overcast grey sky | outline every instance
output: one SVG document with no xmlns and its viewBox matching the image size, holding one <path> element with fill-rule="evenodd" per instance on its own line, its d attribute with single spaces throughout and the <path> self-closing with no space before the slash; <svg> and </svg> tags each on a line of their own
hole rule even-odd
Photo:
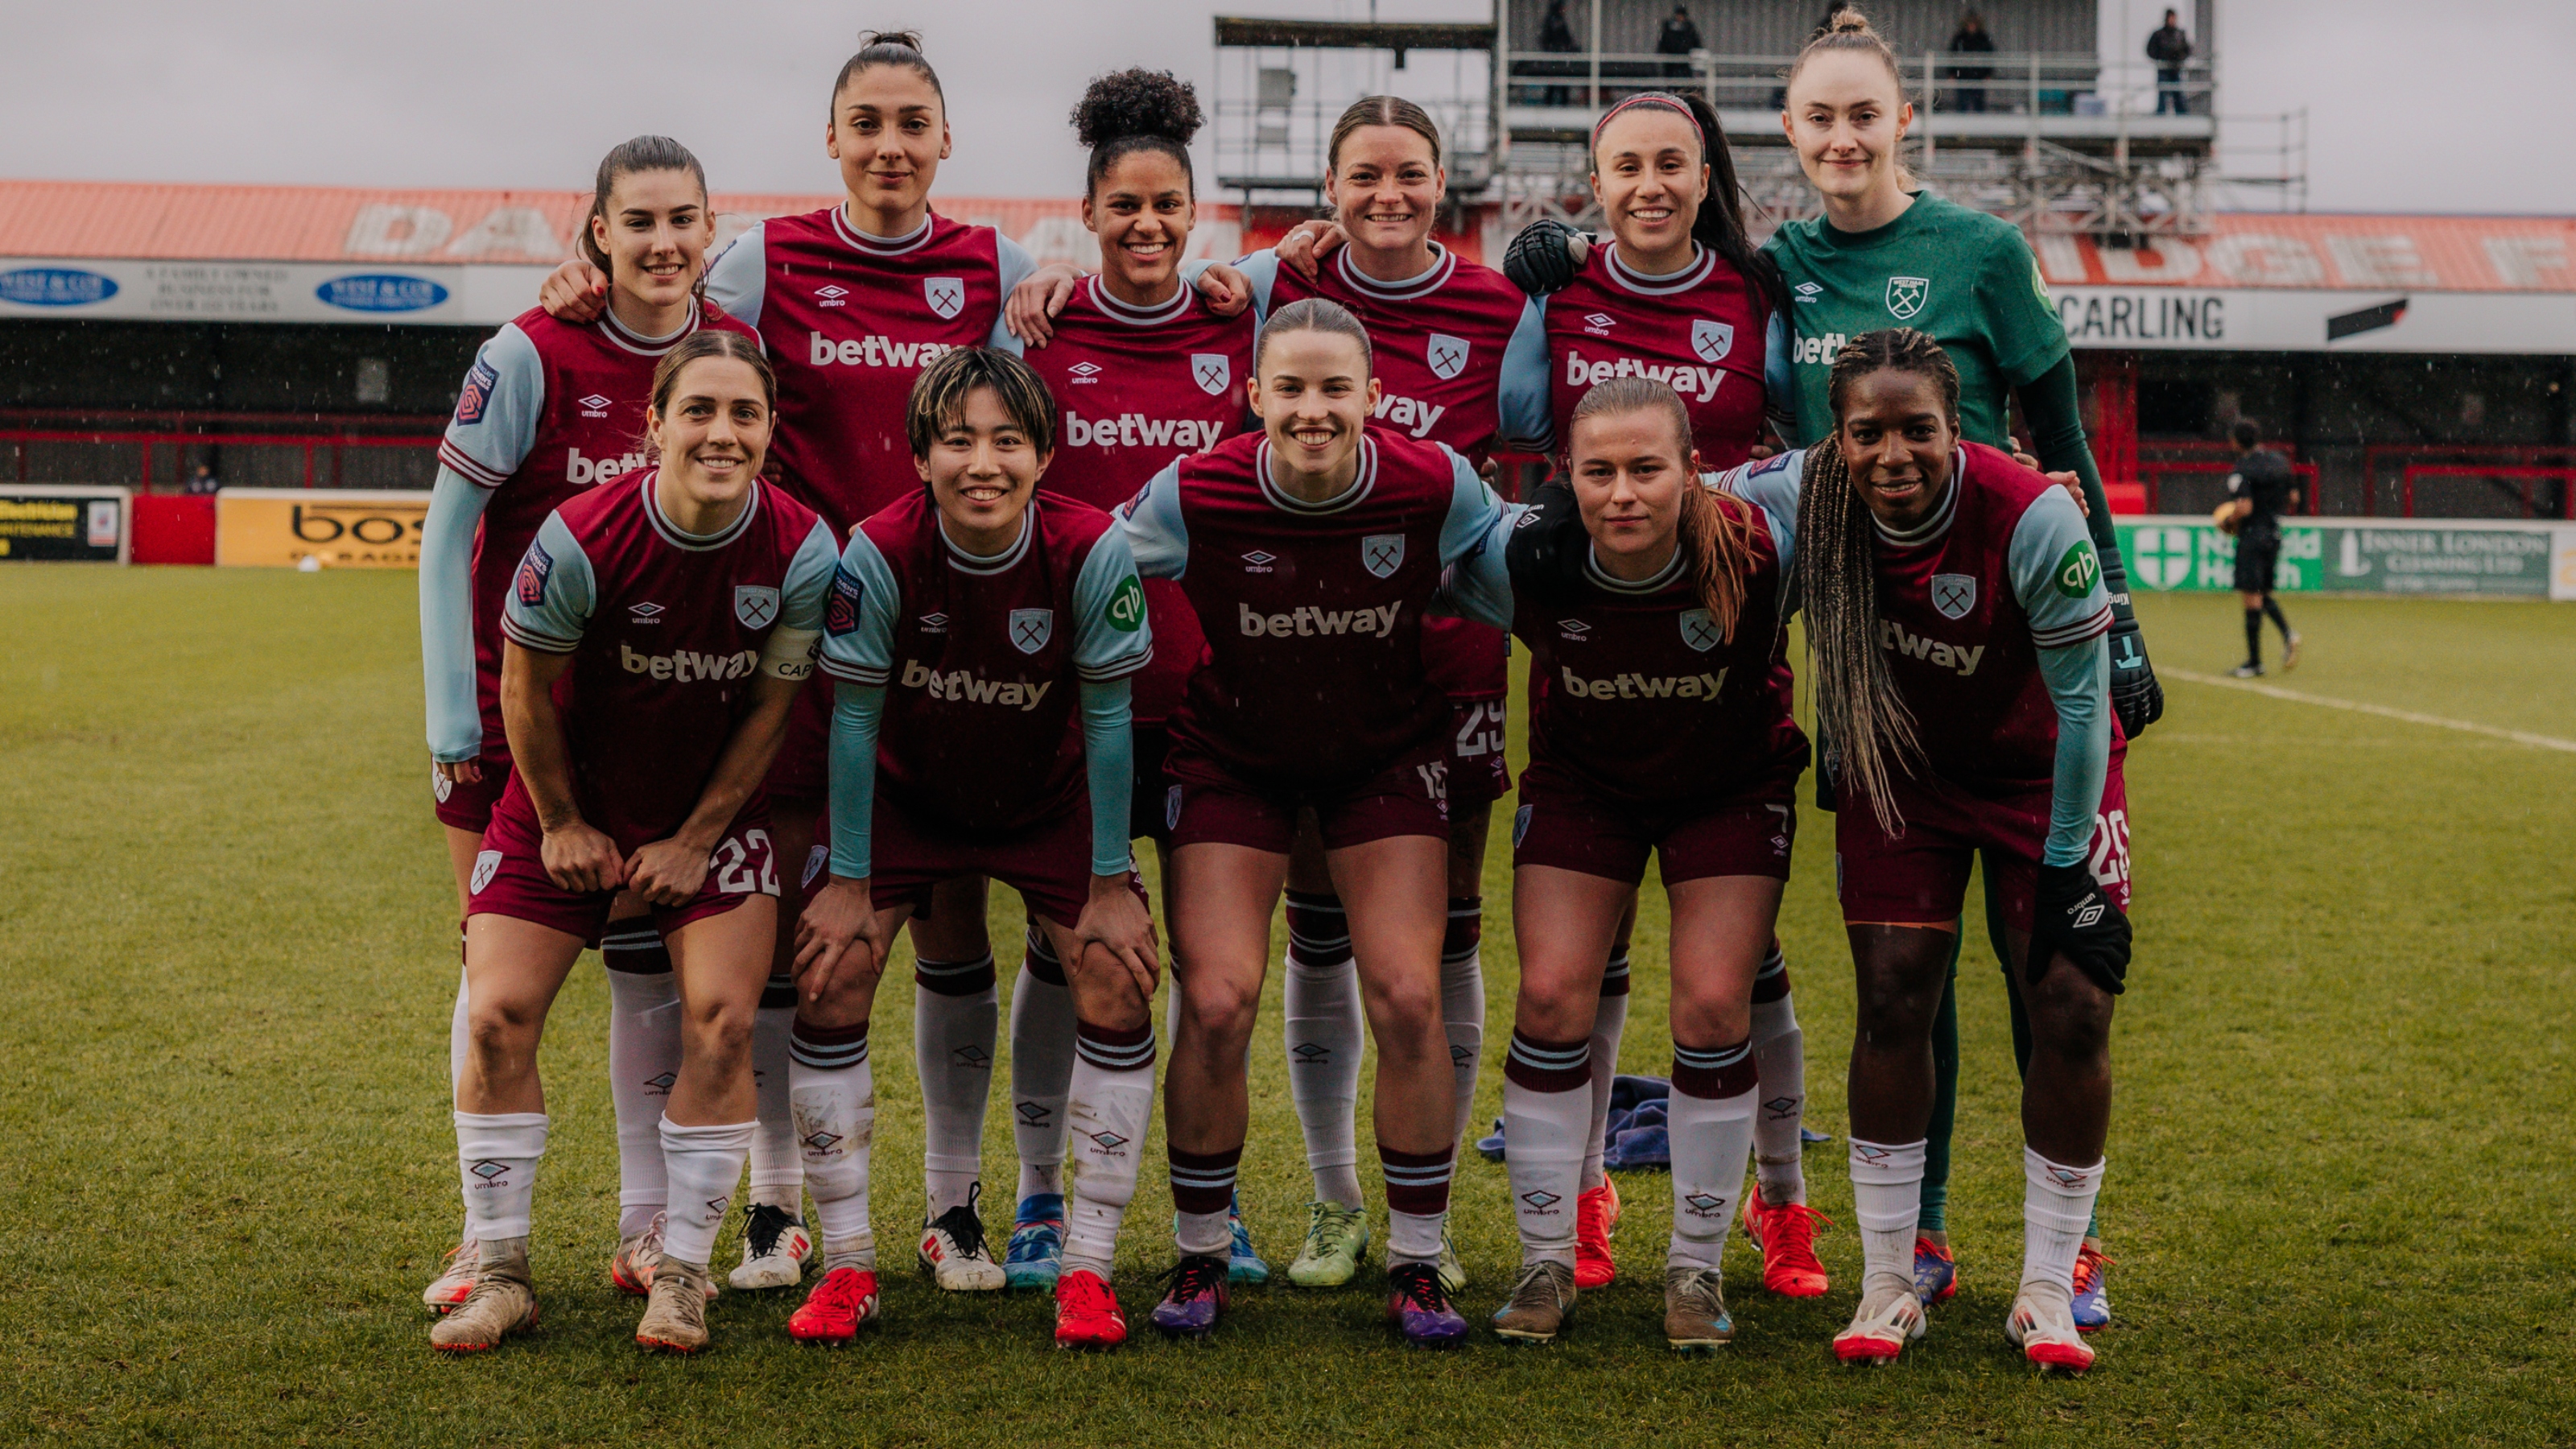
<svg viewBox="0 0 2576 1449">
<path fill-rule="evenodd" d="M 827 85 L 861 24 L 918 25 L 948 89 L 958 150 L 938 183 L 947 195 L 1064 196 L 1079 188 L 1080 162 L 1064 117 L 1087 77 L 1129 63 L 1171 69 L 1206 86 L 1213 72 L 1213 13 L 1364 17 L 1368 0 L 766 0 L 729 5 L 697 0 L 520 0 L 520 4 L 124 0 L 8 0 L 9 83 L 0 87 L 0 177 L 468 187 L 579 188 L 606 147 L 641 131 L 673 133 L 698 150 L 719 189 L 829 193 L 838 179 L 819 142 Z M 2220 0 L 2219 54 L 2229 113 L 2312 108 L 2311 210 L 2575 214 L 2576 0 Z M 1382 18 L 1484 18 L 1486 0 L 1381 0 Z M 1815 8 L 1815 0 L 1695 0 L 1699 7 L 1758 2 Z"/>
</svg>

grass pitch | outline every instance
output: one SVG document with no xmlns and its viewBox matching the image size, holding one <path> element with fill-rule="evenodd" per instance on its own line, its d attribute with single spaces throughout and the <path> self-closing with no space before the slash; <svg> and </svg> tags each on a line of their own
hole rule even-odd
<svg viewBox="0 0 2576 1449">
<path fill-rule="evenodd" d="M 2131 752 L 2139 954 L 2114 1046 L 2119 1088 L 2104 1206 L 2118 1319 L 2087 1379 L 2035 1381 L 1999 1333 L 2020 1254 L 2017 1102 L 2000 988 L 1974 920 L 1961 988 L 1967 1056 L 1951 1217 L 1966 1287 L 1895 1370 L 1845 1372 L 1829 1356 L 1859 1269 L 1839 1139 L 1852 987 L 1830 894 L 1830 817 L 1809 812 L 1782 923 L 1809 1045 L 1813 1122 L 1838 1138 L 1808 1158 L 1835 1294 L 1803 1305 L 1765 1297 L 1740 1240 L 1727 1271 L 1742 1337 L 1713 1360 L 1676 1360 L 1657 1332 L 1668 1179 L 1626 1175 L 1621 1275 L 1553 1349 L 1420 1355 L 1395 1346 L 1373 1290 L 1244 1293 L 1214 1343 L 1176 1348 L 1142 1330 L 1169 1212 L 1153 1146 L 1117 1283 L 1142 1336 L 1108 1357 L 1056 1353 L 1045 1298 L 939 1296 L 906 1269 L 905 1234 L 921 1208 L 907 980 L 891 976 L 879 1013 L 876 1211 L 887 1264 L 886 1323 L 845 1352 L 798 1352 L 783 1337 L 794 1294 L 728 1295 L 713 1311 L 719 1351 L 689 1363 L 643 1358 L 628 1338 L 639 1307 L 603 1282 L 616 1204 L 601 978 L 585 964 L 557 1007 L 544 1062 L 556 1127 L 537 1198 L 541 1333 L 470 1362 L 434 1358 L 416 1294 L 458 1226 L 444 1048 L 455 970 L 451 883 L 425 797 L 412 576 L 17 566 L 0 573 L 0 1134 L 2 1437 L 53 1442 L 1412 1444 L 2199 1443 L 2576 1444 L 2565 1128 L 2576 1112 L 2568 1041 L 2576 755 L 2192 683 L 2171 683 L 2169 716 Z M 2287 687 L 2556 736 L 2576 736 L 2576 609 L 2514 604 L 2297 599 L 2311 655 Z M 1273 1024 L 1264 1026 L 1243 1192 L 1260 1245 L 1284 1270 L 1308 1195 Z M 1455 1192 L 1471 1318 L 1492 1309 L 1516 1260 L 1501 1168 L 1470 1158 Z M 2238 657 L 2238 613 L 2226 597 L 2148 600 L 2147 631 L 2161 662 L 2217 673 Z M 1493 1117 L 1515 978 L 1502 813 L 1486 889 L 1490 1018 L 1480 1118 Z M 1625 1066 L 1663 1071 L 1662 904 L 1649 888 Z M 989 1222 L 1003 1228 L 1013 1157 L 1004 1108 L 988 1134 Z M 994 940 L 1016 941 L 1015 900 L 997 906 Z"/>
</svg>

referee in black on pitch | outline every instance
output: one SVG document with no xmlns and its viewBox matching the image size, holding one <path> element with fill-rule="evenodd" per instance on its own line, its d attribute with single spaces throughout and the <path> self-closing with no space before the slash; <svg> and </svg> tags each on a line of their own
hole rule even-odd
<svg viewBox="0 0 2576 1449">
<path fill-rule="evenodd" d="M 2234 585 L 2244 610 L 2246 658 L 2232 673 L 2237 678 L 2261 677 L 2261 627 L 2267 614 L 2283 635 L 2283 671 L 2295 668 L 2300 658 L 2301 637 L 2290 628 L 2272 592 L 2281 543 L 2279 516 L 2300 507 L 2300 490 L 2289 461 L 2280 454 L 2261 447 L 2258 425 L 2247 419 L 2234 424 L 2230 434 L 2239 452 L 2236 470 L 2227 478 L 2228 500 L 2218 510 L 2220 526 L 2235 533 Z"/>
</svg>

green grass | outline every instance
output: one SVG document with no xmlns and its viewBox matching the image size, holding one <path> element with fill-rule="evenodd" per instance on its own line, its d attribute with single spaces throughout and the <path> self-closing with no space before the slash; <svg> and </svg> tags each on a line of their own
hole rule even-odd
<svg viewBox="0 0 2576 1449">
<path fill-rule="evenodd" d="M 1445 1443 L 2576 1443 L 2566 1126 L 2576 1115 L 2568 1042 L 2576 756 L 2191 683 L 2172 684 L 2168 719 L 2131 752 L 2139 952 L 2115 1047 L 2119 1087 L 2104 1208 L 2120 1319 L 2084 1381 L 2033 1380 L 1999 1334 L 2020 1249 L 2017 1102 L 1999 987 L 1979 945 L 1962 980 L 1967 1062 L 1952 1217 L 1967 1286 L 1898 1369 L 1842 1372 L 1825 1347 L 1848 1311 L 1859 1258 L 1838 1142 L 1809 1156 L 1836 1294 L 1800 1305 L 1762 1296 L 1740 1242 L 1728 1272 L 1742 1337 L 1715 1360 L 1675 1360 L 1659 1341 L 1656 1290 L 1668 1181 L 1628 1176 L 1621 1278 L 1552 1350 L 1407 1354 L 1377 1322 L 1374 1294 L 1246 1293 L 1216 1342 L 1076 1358 L 1051 1349 L 1044 1298 L 943 1299 L 906 1272 L 890 1273 L 885 1326 L 843 1353 L 795 1352 L 783 1338 L 788 1295 L 729 1296 L 713 1312 L 720 1350 L 693 1363 L 644 1359 L 627 1338 L 637 1309 L 601 1281 L 616 1204 L 600 976 L 585 964 L 559 1006 L 544 1061 L 557 1125 L 538 1196 L 542 1333 L 473 1362 L 434 1359 L 416 1295 L 458 1219 L 443 1078 L 455 962 L 447 866 L 425 800 L 410 575 L 20 567 L 0 571 L 0 1196 L 1 1437 L 64 1442 Z M 2313 652 L 2291 687 L 2562 736 L 2576 735 L 2576 609 L 2492 603 L 2292 600 Z M 1781 928 L 1797 977 L 1818 1125 L 1840 1137 L 1852 989 L 1830 896 L 1830 817 L 1809 814 Z M 1261 1243 L 1283 1265 L 1306 1197 L 1273 1009 L 1261 1034 L 1244 1196 Z M 891 1246 L 919 1218 L 919 1145 L 905 984 L 889 986 L 880 1015 L 877 1222 Z M 1491 1310 L 1514 1252 L 1500 1168 L 1465 1164 L 1455 1211 L 1475 1316 Z M 2148 601 L 2158 658 L 2214 672 L 2242 646 L 2226 598 Z M 1487 1120 L 1515 983 L 1504 851 L 1489 871 Z M 1662 1069 L 1661 905 L 1650 889 L 1625 1064 Z M 1149 1167 L 1119 1271 L 1133 1313 L 1166 1253 L 1167 1195 Z M 1011 1179 L 1007 1112 L 995 1112 L 986 1155 L 997 1189 Z"/>
</svg>

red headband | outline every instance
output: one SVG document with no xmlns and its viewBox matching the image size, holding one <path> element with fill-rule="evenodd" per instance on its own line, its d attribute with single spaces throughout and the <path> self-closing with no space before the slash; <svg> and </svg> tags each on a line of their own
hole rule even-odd
<svg viewBox="0 0 2576 1449">
<path fill-rule="evenodd" d="M 1708 148 L 1708 137 L 1698 118 L 1683 101 L 1671 94 L 1660 92 L 1644 92 L 1621 100 L 1606 111 L 1592 128 L 1588 150 L 1597 150 L 1598 138 L 1609 121 L 1627 109 L 1643 106 L 1652 106 L 1676 112 L 1692 123 L 1695 131 L 1700 132 L 1704 155 Z"/>
</svg>

